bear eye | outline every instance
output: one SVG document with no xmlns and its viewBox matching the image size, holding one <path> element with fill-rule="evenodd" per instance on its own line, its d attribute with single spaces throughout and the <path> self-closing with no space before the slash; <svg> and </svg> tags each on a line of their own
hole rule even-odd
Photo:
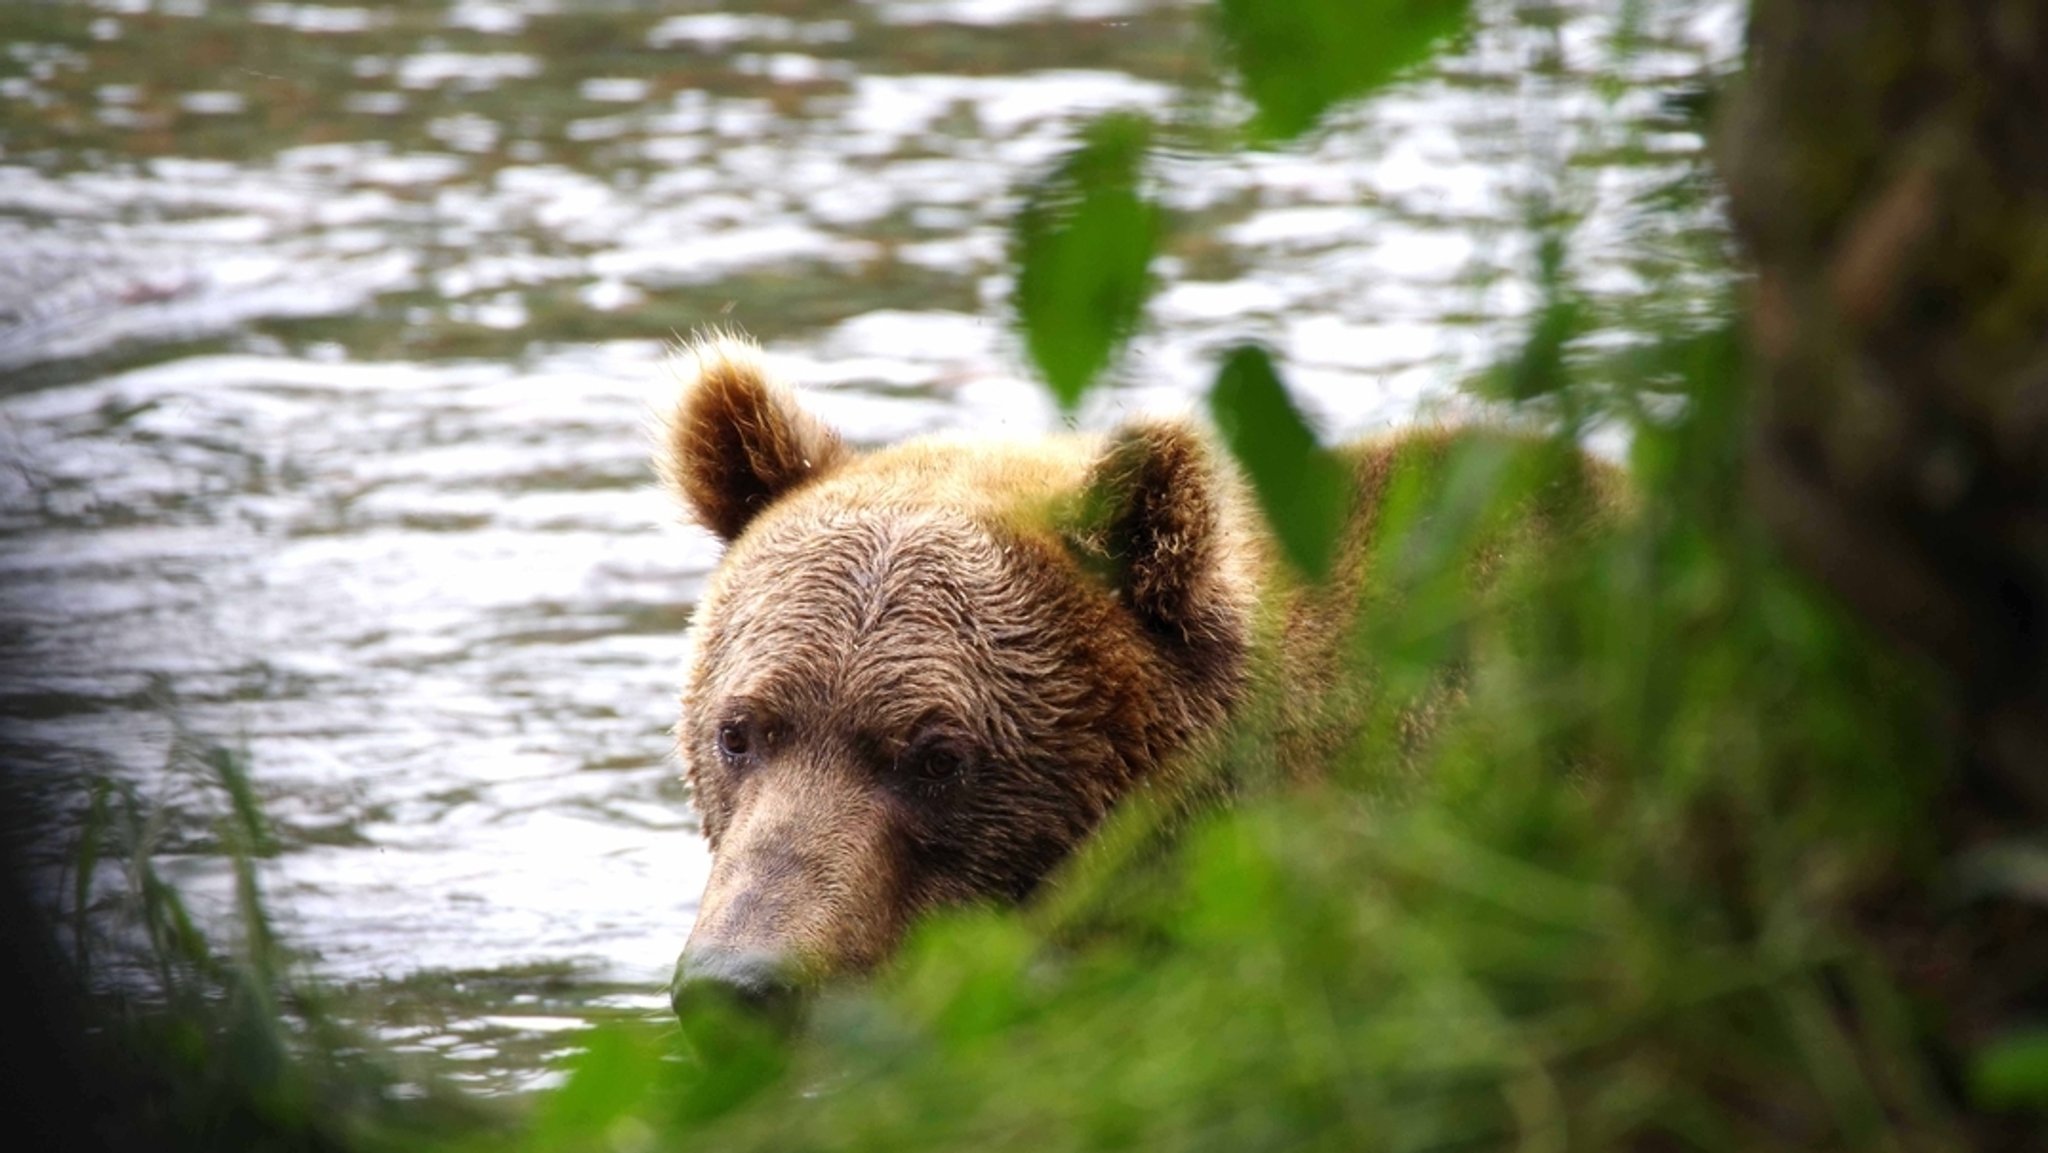
<svg viewBox="0 0 2048 1153">
<path fill-rule="evenodd" d="M 716 737 L 717 748 L 722 757 L 729 762 L 739 762 L 748 758 L 754 751 L 755 737 L 752 724 L 745 720 L 735 719 L 722 722 L 719 726 Z"/>
<path fill-rule="evenodd" d="M 965 747 L 949 739 L 940 738 L 920 741 L 907 750 L 900 762 L 910 778 L 921 786 L 940 786 L 951 782 L 966 774 L 971 759 Z"/>
</svg>

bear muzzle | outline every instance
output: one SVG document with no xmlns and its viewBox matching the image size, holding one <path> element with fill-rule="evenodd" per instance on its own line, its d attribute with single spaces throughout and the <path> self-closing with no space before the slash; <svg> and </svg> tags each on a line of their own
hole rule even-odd
<svg viewBox="0 0 2048 1153">
<path fill-rule="evenodd" d="M 774 772 L 739 810 L 721 838 L 695 924 L 676 967 L 670 995 L 678 1009 L 699 990 L 717 990 L 752 1007 L 783 1000 L 824 978 L 869 969 L 893 949 L 902 929 L 900 870 L 889 846 L 892 831 L 872 792 L 850 781 L 851 774 L 798 770 Z"/>
<path fill-rule="evenodd" d="M 696 1000 L 707 995 L 724 997 L 748 1009 L 772 1017 L 787 1014 L 799 998 L 800 987 L 788 957 L 775 951 L 715 946 L 687 948 L 679 958 L 670 987 L 671 1004 L 679 1016 L 685 1015 Z"/>
</svg>

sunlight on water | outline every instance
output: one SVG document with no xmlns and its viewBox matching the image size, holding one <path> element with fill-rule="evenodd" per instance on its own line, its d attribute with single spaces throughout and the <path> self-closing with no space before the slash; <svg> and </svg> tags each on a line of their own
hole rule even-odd
<svg viewBox="0 0 2048 1153">
<path fill-rule="evenodd" d="M 1032 435 L 1056 426 L 1007 325 L 1006 224 L 1021 185 L 1067 147 L 1079 119 L 1117 107 L 1183 116 L 1186 84 L 1229 114 L 1231 95 L 1203 87 L 1210 44 L 1190 5 L 1139 0 L 923 0 L 778 6 L 778 14 L 487 0 L 349 5 L 132 2 L 10 8 L 0 71 L 0 478 L 0 692 L 13 764 L 68 810 L 92 773 L 134 781 L 171 816 L 164 861 L 211 919 L 226 917 L 228 868 L 204 833 L 222 803 L 175 763 L 192 741 L 241 750 L 284 845 L 262 872 L 288 937 L 327 978 L 375 984 L 446 972 L 512 972 L 477 1002 L 429 982 L 450 1019 L 387 1032 L 393 1044 L 480 1065 L 471 1078 L 495 1089 L 533 1085 L 562 1028 L 600 1012 L 653 1012 L 709 865 L 668 752 L 682 628 L 716 551 L 652 488 L 645 425 L 672 390 L 665 343 L 706 324 L 752 328 L 825 416 L 863 444 L 944 428 Z M 1265 339 L 1333 438 L 1460 407 L 1458 385 L 1510 342 L 1534 301 L 1527 220 L 1541 208 L 1570 214 L 1582 282 L 1621 299 L 1676 271 L 1627 263 L 1622 243 L 1661 219 L 1633 207 L 1689 171 L 1703 143 L 1669 103 L 1733 59 L 1739 30 L 1732 4 L 1645 3 L 1626 26 L 1603 5 L 1490 5 L 1472 41 L 1427 73 L 1284 151 L 1219 158 L 1172 145 L 1153 176 L 1178 219 L 1143 333 L 1082 422 L 1100 428 L 1132 410 L 1187 410 L 1227 342 Z"/>
</svg>

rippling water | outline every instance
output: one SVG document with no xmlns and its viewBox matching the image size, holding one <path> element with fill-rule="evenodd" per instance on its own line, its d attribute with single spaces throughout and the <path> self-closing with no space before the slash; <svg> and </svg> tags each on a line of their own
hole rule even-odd
<svg viewBox="0 0 2048 1153">
<path fill-rule="evenodd" d="M 57 809 L 76 813 L 95 774 L 132 782 L 166 814 L 159 862 L 215 924 L 226 919 L 228 870 L 209 829 L 225 803 L 190 771 L 190 749 L 225 747 L 243 758 L 282 843 L 262 877 L 286 933 L 319 975 L 370 990 L 366 1022 L 487 1088 L 529 1085 L 566 1027 L 598 1014 L 655 1010 L 709 863 L 667 751 L 682 628 L 716 552 L 651 485 L 645 422 L 673 391 L 664 348 L 702 325 L 744 325 L 857 443 L 957 427 L 1039 432 L 1056 424 L 1007 327 L 1006 223 L 1019 193 L 1094 112 L 1135 107 L 1184 125 L 1154 175 L 1178 222 L 1143 335 L 1082 423 L 1190 406 L 1224 342 L 1263 338 L 1333 438 L 1459 406 L 1457 386 L 1512 340 L 1532 303 L 1531 217 L 1567 214 L 1577 279 L 1610 300 L 1671 299 L 1686 262 L 1660 255 L 1714 234 L 1705 221 L 1655 207 L 1703 147 L 1683 99 L 1734 57 L 1739 32 L 1733 3 L 1484 3 L 1478 31 L 1426 73 L 1285 151 L 1216 156 L 1187 144 L 1231 109 L 1198 7 L 1154 0 L 783 0 L 748 11 L 552 0 L 361 4 L 106 0 L 0 10 L 0 700 L 9 769 Z M 53 835 L 44 851 L 56 869 L 72 843 Z"/>
</svg>

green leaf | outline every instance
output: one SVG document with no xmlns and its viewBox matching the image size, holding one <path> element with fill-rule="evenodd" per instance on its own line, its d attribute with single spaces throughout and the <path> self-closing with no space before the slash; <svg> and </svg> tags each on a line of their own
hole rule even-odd
<svg viewBox="0 0 2048 1153">
<path fill-rule="evenodd" d="M 1029 192 L 1016 222 L 1017 278 L 1016 305 L 1027 348 L 1062 407 L 1070 412 L 1136 326 L 1150 285 L 1147 270 L 1158 239 L 1159 213 L 1139 188 L 1150 126 L 1138 116 L 1116 113 L 1085 128 L 1083 145 Z"/>
<path fill-rule="evenodd" d="M 703 997 L 679 1013 L 675 1095 L 669 1115 L 676 1121 L 692 1126 L 725 1115 L 761 1094 L 785 1075 L 789 1062 L 789 1041 L 795 1020 L 792 1006 L 780 1013 L 756 1011 L 728 998 Z"/>
<path fill-rule="evenodd" d="M 663 1045 L 647 1029 L 636 1024 L 615 1024 L 589 1031 L 579 1038 L 584 1048 L 567 1062 L 568 1080 L 542 1099 L 534 1114 L 534 1146 L 543 1148 L 567 1146 L 594 1146 L 624 1118 L 645 1110 L 662 1076 Z"/>
<path fill-rule="evenodd" d="M 226 747 L 212 745 L 201 754 L 201 762 L 211 770 L 230 800 L 234 820 L 225 830 L 236 852 L 249 856 L 270 857 L 278 855 L 279 845 L 265 818 L 252 786 L 245 757 Z"/>
<path fill-rule="evenodd" d="M 2008 1037 L 1980 1051 L 1971 1064 L 1971 1080 L 1974 1098 L 1981 1103 L 1994 1108 L 2025 1107 L 2048 1110 L 2048 1030 L 2034 1029 Z"/>
<path fill-rule="evenodd" d="M 88 810 L 80 830 L 80 840 L 74 865 L 72 914 L 75 927 L 74 937 L 77 965 L 82 973 L 91 973 L 90 947 L 93 936 L 89 919 L 92 893 L 103 840 L 112 819 L 108 799 L 115 786 L 104 777 L 92 780 Z"/>
<path fill-rule="evenodd" d="M 921 931 L 900 978 L 901 1003 L 914 1018 L 925 1023 L 946 1043 L 959 1050 L 1023 1020 L 1029 1009 L 1027 973 L 1036 954 L 1035 941 L 1015 919 L 992 910 L 977 910 L 940 919 Z"/>
<path fill-rule="evenodd" d="M 1565 265 L 1565 242 L 1562 235 L 1554 232 L 1543 237 L 1538 250 L 1537 281 L 1543 295 L 1518 355 L 1493 371 L 1491 392 L 1507 400 L 1524 401 L 1563 391 L 1570 380 L 1568 352 L 1571 342 L 1585 334 L 1591 324 L 1587 309 L 1569 281 Z"/>
<path fill-rule="evenodd" d="M 1584 308 L 1575 300 L 1567 297 L 1548 302 L 1536 313 L 1525 341 L 1518 355 L 1498 372 L 1495 391 L 1507 400 L 1524 401 L 1561 391 L 1569 381 L 1567 356 L 1568 344 L 1585 330 Z"/>
<path fill-rule="evenodd" d="M 1269 139 L 1291 139 L 1311 127 L 1329 107 L 1382 86 L 1403 69 L 1428 58 L 1437 42 L 1463 27 L 1469 11 L 1469 0 L 1219 0 L 1218 17 L 1235 65 L 1257 110 L 1252 128 L 1255 135 Z"/>
<path fill-rule="evenodd" d="M 1210 395 L 1211 410 L 1229 448 L 1246 470 L 1260 504 L 1289 559 L 1308 577 L 1319 580 L 1327 575 L 1348 508 L 1347 470 L 1335 456 L 1323 448 L 1290 400 L 1264 349 L 1246 344 L 1229 352 Z"/>
</svg>

